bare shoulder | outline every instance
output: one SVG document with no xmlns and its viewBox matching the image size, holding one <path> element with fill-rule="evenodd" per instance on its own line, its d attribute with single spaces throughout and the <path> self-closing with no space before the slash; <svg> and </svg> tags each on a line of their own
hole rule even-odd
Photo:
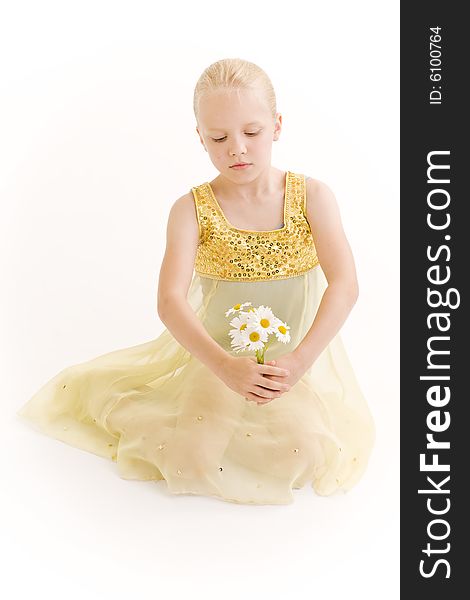
<svg viewBox="0 0 470 600">
<path fill-rule="evenodd" d="M 172 205 L 169 212 L 166 234 L 166 247 L 160 271 L 158 292 L 159 306 L 164 304 L 165 299 L 177 295 L 185 298 L 191 282 L 199 240 L 199 228 L 192 191 L 176 199 Z"/>
<path fill-rule="evenodd" d="M 191 190 L 174 201 L 169 211 L 167 229 L 167 243 L 183 239 L 186 247 L 196 249 L 199 243 L 199 226 L 194 199 Z"/>
<path fill-rule="evenodd" d="M 335 195 L 330 186 L 321 180 L 306 176 L 306 216 L 311 228 L 318 227 L 324 228 L 341 226 L 341 220 L 339 208 Z"/>
<path fill-rule="evenodd" d="M 176 199 L 170 209 L 170 215 L 172 218 L 180 221 L 180 225 L 186 228 L 193 229 L 198 229 L 198 224 L 193 193 L 190 191 Z"/>
<path fill-rule="evenodd" d="M 357 297 L 358 291 L 358 286 L 354 258 L 344 230 L 337 201 L 334 193 L 326 183 L 320 180 L 306 177 L 306 217 L 309 223 L 314 241 L 318 257 L 329 284 L 336 281 L 345 286 L 352 297 Z"/>
<path fill-rule="evenodd" d="M 190 206 L 192 209 L 192 205 L 194 205 L 194 199 L 192 191 L 189 191 L 181 196 L 176 200 L 174 201 L 173 206 L 181 206 L 186 207 L 187 210 Z"/>
</svg>

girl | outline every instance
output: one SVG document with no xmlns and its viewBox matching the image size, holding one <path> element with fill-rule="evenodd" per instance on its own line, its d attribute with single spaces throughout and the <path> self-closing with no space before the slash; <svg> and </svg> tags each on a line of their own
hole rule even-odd
<svg viewBox="0 0 470 600">
<path fill-rule="evenodd" d="M 157 339 L 129 348 L 120 349 L 64 369 L 38 391 L 18 413 L 38 426 L 42 431 L 72 445 L 116 461 L 121 478 L 165 480 L 171 493 L 202 494 L 240 503 L 291 504 L 294 490 L 310 482 L 320 496 L 350 489 L 364 473 L 374 442 L 375 426 L 338 333 L 357 299 L 358 289 L 354 261 L 344 233 L 334 195 L 325 183 L 296 172 L 279 170 L 271 165 L 272 142 L 279 139 L 282 123 L 271 82 L 265 72 L 252 62 L 229 58 L 210 65 L 199 78 L 193 95 L 198 138 L 219 174 L 211 181 L 200 184 L 174 202 L 169 213 L 166 250 L 161 267 L 158 290 L 158 314 L 167 328 Z M 261 364 L 252 356 L 240 355 L 230 342 L 229 328 L 243 329 L 239 306 L 264 307 L 263 328 L 273 324 L 272 312 L 287 326 L 269 346 L 267 363 Z"/>
</svg>

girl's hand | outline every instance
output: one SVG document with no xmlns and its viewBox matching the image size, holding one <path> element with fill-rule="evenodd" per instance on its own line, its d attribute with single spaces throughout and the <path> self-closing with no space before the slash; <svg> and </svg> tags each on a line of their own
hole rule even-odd
<svg viewBox="0 0 470 600">
<path fill-rule="evenodd" d="M 290 390 L 290 385 L 286 383 L 286 379 L 289 374 L 289 370 L 284 367 L 280 367 L 267 364 L 258 364 L 255 357 L 239 357 L 228 355 L 222 364 L 217 375 L 229 388 L 243 396 L 248 400 L 260 403 L 269 401 L 280 396 L 285 391 Z M 268 375 L 274 378 L 268 380 Z"/>
<path fill-rule="evenodd" d="M 287 369 L 290 373 L 288 377 L 283 379 L 290 387 L 294 386 L 307 370 L 295 354 L 291 352 L 278 357 L 278 359 L 267 362 L 264 364 L 283 368 Z M 276 375 L 266 374 L 264 377 L 272 381 L 278 381 L 278 377 Z M 273 398 L 261 401 L 264 403 L 272 400 Z"/>
</svg>

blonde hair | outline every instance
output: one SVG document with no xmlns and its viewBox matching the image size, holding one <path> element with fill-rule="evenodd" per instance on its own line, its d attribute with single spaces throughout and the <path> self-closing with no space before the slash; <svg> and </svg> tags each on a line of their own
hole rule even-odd
<svg viewBox="0 0 470 600">
<path fill-rule="evenodd" d="M 272 83 L 265 71 L 255 64 L 249 61 L 238 58 L 227 58 L 218 61 L 212 64 L 205 69 L 197 81 L 194 92 L 193 104 L 193 108 L 196 119 L 198 122 L 199 104 L 202 97 L 220 89 L 231 91 L 237 91 L 241 89 L 252 89 L 259 90 L 266 100 L 274 121 L 277 112 L 276 103 L 276 97 Z"/>
</svg>

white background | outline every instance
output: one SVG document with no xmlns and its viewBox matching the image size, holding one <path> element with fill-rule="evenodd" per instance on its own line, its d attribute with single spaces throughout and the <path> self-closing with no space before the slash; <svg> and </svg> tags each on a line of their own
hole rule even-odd
<svg viewBox="0 0 470 600">
<path fill-rule="evenodd" d="M 1 523 L 2 581 L 10 599 L 40 597 L 97 600 L 133 598 L 276 599 L 284 597 L 385 600 L 399 598 L 399 271 L 399 2 L 300 1 L 229 3 L 200 0 L 196 2 L 43 2 L 16 1 L 0 8 L 0 229 L 3 412 L 0 422 L 2 489 Z M 335 192 L 357 267 L 361 295 L 342 330 L 342 337 L 377 424 L 377 443 L 368 470 L 358 485 L 347 494 L 327 498 L 316 496 L 309 484 L 295 493 L 295 503 L 287 506 L 242 506 L 211 498 L 169 495 L 164 483 L 128 481 L 118 478 L 115 464 L 31 431 L 14 413 L 43 383 L 63 368 L 103 353 L 154 339 L 163 329 L 156 310 L 156 295 L 169 209 L 176 198 L 217 174 L 197 137 L 192 106 L 193 87 L 206 65 L 224 57 L 241 57 L 261 65 L 273 81 L 284 126 L 279 141 L 273 145 L 273 165 L 324 180 Z"/>
</svg>

